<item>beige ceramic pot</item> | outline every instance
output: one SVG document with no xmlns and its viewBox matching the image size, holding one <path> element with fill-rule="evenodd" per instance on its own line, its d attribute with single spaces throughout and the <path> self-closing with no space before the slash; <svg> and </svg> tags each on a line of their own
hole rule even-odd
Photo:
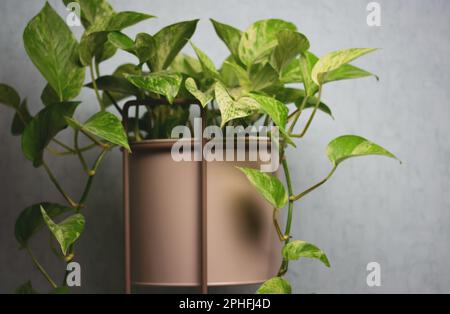
<svg viewBox="0 0 450 314">
<path fill-rule="evenodd" d="M 201 202 L 201 161 L 174 161 L 171 156 L 171 148 L 175 140 L 147 140 L 131 145 L 132 153 L 129 157 L 129 221 L 131 284 L 135 286 L 201 286 L 202 269 Z M 207 212 L 206 225 L 206 262 L 207 282 L 208 286 L 236 285 L 260 283 L 275 275 L 281 262 L 280 257 L 281 244 L 277 236 L 272 219 L 272 208 L 258 193 L 245 177 L 235 166 L 259 167 L 260 161 L 213 161 L 206 163 L 206 208 Z"/>
</svg>

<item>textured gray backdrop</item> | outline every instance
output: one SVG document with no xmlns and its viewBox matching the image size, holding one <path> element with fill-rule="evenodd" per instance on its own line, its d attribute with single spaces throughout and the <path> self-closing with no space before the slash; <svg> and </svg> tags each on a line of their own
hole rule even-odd
<svg viewBox="0 0 450 314">
<path fill-rule="evenodd" d="M 293 0 L 262 1 L 236 0 L 218 1 L 196 0 L 145 0 L 120 1 L 111 1 L 117 10 L 134 10 L 147 12 L 159 16 L 126 31 L 132 36 L 139 31 L 154 32 L 168 23 L 195 18 L 201 18 L 194 42 L 218 63 L 228 54 L 225 46 L 217 39 L 209 22 L 210 17 L 243 28 L 255 20 L 273 17 L 294 21 L 310 39 L 313 51 L 319 54 L 345 47 L 381 47 L 379 51 L 361 60 L 357 64 L 377 73 L 381 80 L 368 79 L 342 82 L 326 86 L 323 99 L 332 107 L 336 121 L 319 114 L 298 151 L 289 151 L 296 189 L 305 188 L 321 179 L 331 167 L 323 152 L 328 141 L 339 135 L 350 133 L 359 134 L 375 141 L 388 148 L 402 159 L 402 165 L 388 159 L 372 157 L 344 163 L 325 187 L 307 196 L 295 209 L 295 237 L 317 244 L 328 254 L 333 267 L 328 269 L 316 261 L 303 261 L 292 266 L 289 275 L 295 292 L 304 293 L 439 293 L 450 292 L 450 273 L 448 269 L 450 230 L 449 162 L 449 123 L 450 45 L 448 41 L 450 2 L 443 0 L 424 1 L 414 0 L 379 1 L 382 7 L 382 26 L 370 28 L 366 24 L 366 6 L 369 1 Z M 34 269 L 28 256 L 18 249 L 13 235 L 15 218 L 28 205 L 45 199 L 60 201 L 59 196 L 41 169 L 37 170 L 22 156 L 19 138 L 11 137 L 9 130 L 13 113 L 7 108 L 0 106 L 0 250 L 0 292 L 11 292 L 19 284 L 30 278 L 39 289 L 47 286 Z M 77 292 L 100 293 L 122 292 L 122 274 L 121 157 L 116 151 L 105 160 L 90 199 L 86 230 L 80 242 L 78 260 L 83 266 L 83 286 Z M 2 0 L 0 4 L 0 81 L 16 86 L 22 95 L 27 97 L 32 111 L 36 112 L 41 106 L 39 96 L 45 82 L 29 60 L 23 48 L 22 33 L 27 21 L 39 11 L 45 1 Z M 82 177 L 77 161 L 72 166 L 55 159 L 56 174 L 73 194 L 81 193 Z M 55 276 L 62 267 L 48 251 L 46 234 L 33 242 L 37 255 Z M 369 288 L 366 284 L 366 264 L 372 261 L 380 262 L 382 271 L 382 287 Z M 85 103 L 77 113 L 85 118 L 97 107 L 93 93 L 87 89 L 80 97 Z M 107 73 L 129 57 L 123 53 L 102 65 L 102 72 Z M 51 3 L 65 17 L 65 9 L 58 0 Z M 253 291 L 253 287 L 215 291 Z"/>
</svg>

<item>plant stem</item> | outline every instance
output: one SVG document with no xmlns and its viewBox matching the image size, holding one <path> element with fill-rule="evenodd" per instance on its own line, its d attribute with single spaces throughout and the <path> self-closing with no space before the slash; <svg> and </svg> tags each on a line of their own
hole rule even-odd
<svg viewBox="0 0 450 314">
<path fill-rule="evenodd" d="M 79 207 L 78 206 L 78 204 L 73 201 L 67 194 L 63 189 L 59 183 L 56 178 L 53 174 L 48 166 L 45 162 L 43 162 L 43 166 L 52 182 L 65 199 L 68 203 L 70 207 L 75 208 Z"/>
<path fill-rule="evenodd" d="M 71 153 L 75 153 L 75 150 L 66 144 L 60 141 L 55 138 L 53 138 L 52 141 L 68 151 L 73 152 Z"/>
<path fill-rule="evenodd" d="M 305 96 L 301 104 L 300 108 L 298 109 L 293 117 L 294 119 L 291 124 L 288 131 L 290 133 L 292 133 L 297 122 L 307 102 L 308 98 L 305 94 Z"/>
<path fill-rule="evenodd" d="M 79 201 L 79 204 L 84 204 L 86 200 L 90 190 L 92 183 L 94 177 L 96 172 L 108 149 L 104 149 L 99 155 L 95 161 L 91 171 L 92 175 L 90 176 L 89 177 L 82 195 Z"/>
<path fill-rule="evenodd" d="M 48 146 L 46 149 L 48 151 L 52 154 L 56 156 L 64 156 L 77 154 L 77 152 L 75 150 L 71 151 L 58 151 Z M 93 144 L 88 145 L 79 149 L 80 152 L 84 152 L 89 150 L 95 147 L 97 147 L 97 144 L 93 143 Z"/>
<path fill-rule="evenodd" d="M 114 106 L 121 116 L 123 119 L 123 112 L 114 98 L 109 92 L 105 90 L 104 93 L 108 98 Z"/>
<path fill-rule="evenodd" d="M 314 117 L 320 104 L 321 99 L 322 87 L 323 86 L 319 86 L 318 95 L 317 101 L 313 110 L 303 130 L 300 134 L 288 134 L 292 137 L 298 138 L 302 138 L 306 133 L 309 128 Z"/>
<path fill-rule="evenodd" d="M 57 288 L 57 286 L 56 284 L 51 277 L 42 266 L 34 255 L 31 250 L 28 246 L 25 246 L 26 249 L 28 253 L 32 259 L 33 263 L 46 279 L 50 284 L 53 288 Z"/>
<path fill-rule="evenodd" d="M 75 130 L 74 133 L 74 144 L 75 150 L 81 163 L 83 168 L 86 173 L 90 176 L 90 173 L 89 168 L 83 156 L 81 151 L 79 149 L 78 140 L 79 130 Z"/>
<path fill-rule="evenodd" d="M 90 73 L 90 74 L 96 97 L 98 101 L 101 111 L 104 111 L 104 106 L 101 98 L 99 92 L 97 84 L 94 73 L 93 64 L 92 59 L 89 65 Z"/>
<path fill-rule="evenodd" d="M 285 245 L 289 243 L 290 239 L 290 233 L 292 224 L 293 210 L 293 201 L 291 198 L 293 194 L 292 183 L 290 172 L 287 161 L 283 150 L 282 160 L 283 172 L 284 170 L 287 185 L 288 189 L 289 200 L 288 207 L 288 213 L 286 223 L 285 232 L 284 234 L 286 238 L 284 239 Z M 289 260 L 283 259 L 282 263 L 279 270 L 278 275 L 280 276 L 284 275 L 287 271 L 289 263 Z"/>
<path fill-rule="evenodd" d="M 288 188 L 289 202 L 288 209 L 288 213 L 286 225 L 285 230 L 285 235 L 289 236 L 291 228 L 292 219 L 293 211 L 293 202 L 291 198 L 293 194 L 292 183 L 290 175 L 290 173 L 287 161 L 284 155 L 283 157 L 282 164 L 285 175 Z M 286 243 L 286 245 L 289 241 L 289 238 Z"/>
<path fill-rule="evenodd" d="M 330 172 L 323 180 L 316 184 L 304 191 L 294 196 L 291 196 L 290 199 L 292 201 L 296 201 L 303 197 L 312 191 L 319 187 L 323 184 L 331 177 L 335 170 L 336 170 L 337 166 L 335 165 Z"/>
</svg>

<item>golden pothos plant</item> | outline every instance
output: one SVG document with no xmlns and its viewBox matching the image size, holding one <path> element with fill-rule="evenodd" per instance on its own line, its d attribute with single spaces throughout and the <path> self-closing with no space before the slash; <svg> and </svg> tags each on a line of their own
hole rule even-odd
<svg viewBox="0 0 450 314">
<path fill-rule="evenodd" d="M 15 89 L 5 84 L 0 84 L 0 102 L 14 110 L 11 133 L 20 136 L 24 155 L 37 168 L 42 168 L 65 200 L 65 204 L 44 201 L 30 206 L 22 211 L 16 221 L 15 236 L 21 248 L 27 251 L 36 267 L 47 280 L 53 293 L 64 293 L 68 291 L 65 278 L 60 285 L 37 259 L 30 248 L 30 238 L 43 227 L 47 227 L 61 250 L 53 250 L 58 258 L 68 263 L 74 259 L 76 243 L 83 231 L 85 223 L 83 212 L 97 170 L 106 153 L 116 146 L 131 150 L 128 141 L 170 137 L 172 128 L 178 125 L 191 126 L 188 107 L 176 106 L 177 101 L 198 102 L 207 110 L 207 124 L 223 127 L 230 125 L 261 125 L 278 127 L 283 138 L 280 154 L 287 187 L 274 176 L 249 168 L 239 168 L 260 193 L 273 207 L 273 219 L 280 241 L 285 242 L 282 251 L 283 261 L 277 274 L 258 288 L 258 293 L 291 293 L 291 286 L 284 277 L 290 261 L 302 258 L 315 258 L 330 267 L 327 255 L 315 245 L 291 238 L 294 204 L 327 181 L 342 161 L 353 157 L 371 155 L 395 156 L 376 144 L 356 135 L 340 136 L 329 143 L 326 153 L 331 163 L 329 174 L 321 181 L 301 193 L 294 191 L 285 150 L 288 145 L 299 147 L 318 110 L 332 117 L 331 109 L 321 100 L 324 85 L 333 81 L 375 76 L 369 72 L 348 63 L 376 49 L 354 48 L 335 51 L 319 58 L 310 51 L 310 44 L 306 36 L 299 32 L 294 24 L 278 19 L 261 20 L 252 24 L 244 31 L 214 20 L 210 20 L 218 36 L 229 49 L 230 54 L 218 69 L 206 54 L 191 42 L 195 57 L 180 52 L 189 41 L 195 31 L 198 20 L 185 21 L 166 26 L 154 34 L 138 33 L 133 40 L 122 31 L 128 27 L 154 16 L 137 12 L 117 12 L 104 0 L 77 0 L 81 10 L 80 20 L 85 30 L 80 39 L 76 39 L 67 24 L 47 2 L 42 9 L 26 26 L 23 35 L 24 46 L 29 57 L 46 81 L 41 97 L 42 108 L 35 114 L 29 112 L 26 98 L 21 98 Z M 76 155 L 87 177 L 83 193 L 77 198 L 69 194 L 60 184 L 47 161 L 47 154 L 62 157 Z M 127 134 L 122 126 L 123 102 L 131 98 L 139 100 L 158 99 L 161 105 L 136 112 L 130 119 L 132 131 Z M 76 99 L 83 87 L 92 89 L 99 106 L 97 112 L 84 122 L 78 121 L 74 116 L 80 104 Z M 118 49 L 130 54 L 131 62 L 118 65 L 113 74 L 101 74 L 101 63 L 113 57 Z M 29 281 L 17 288 L 18 293 L 36 293 Z M 278 221 L 279 211 L 288 206 L 284 231 Z M 73 143 L 66 143 L 57 137 L 63 131 L 73 133 Z M 98 157 L 89 164 L 85 157 L 86 151 L 98 150 Z M 87 139 L 91 143 L 81 147 L 79 137 Z M 308 114 L 299 132 L 301 117 Z M 85 71 L 90 75 L 90 82 L 85 83 Z M 65 6 L 74 1 L 63 0 Z"/>
</svg>

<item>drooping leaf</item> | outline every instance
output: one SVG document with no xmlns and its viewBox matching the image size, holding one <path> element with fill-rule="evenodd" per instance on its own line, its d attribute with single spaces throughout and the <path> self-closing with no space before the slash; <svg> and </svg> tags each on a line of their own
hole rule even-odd
<svg viewBox="0 0 450 314">
<path fill-rule="evenodd" d="M 285 189 L 283 185 L 278 178 L 274 176 L 260 171 L 256 169 L 243 167 L 237 167 L 240 171 L 244 173 L 250 182 L 261 194 L 270 204 L 277 208 L 283 208 L 286 204 L 288 200 L 288 196 Z"/>
<path fill-rule="evenodd" d="M 198 89 L 197 85 L 194 79 L 190 77 L 186 79 L 185 84 L 186 89 L 197 99 L 198 99 L 202 106 L 204 107 L 211 101 L 213 97 L 211 93 L 205 93 Z"/>
<path fill-rule="evenodd" d="M 15 290 L 15 294 L 37 294 L 37 292 L 32 286 L 32 284 L 30 280 L 29 280 L 20 286 Z"/>
<path fill-rule="evenodd" d="M 156 45 L 154 37 L 146 33 L 140 33 L 136 35 L 134 46 L 135 53 L 138 58 L 140 63 L 144 63 L 152 59 L 154 56 L 156 48 Z"/>
<path fill-rule="evenodd" d="M 70 117 L 66 117 L 67 122 L 71 127 L 75 129 L 82 130 L 109 142 L 123 147 L 129 151 L 131 151 L 128 142 L 126 134 L 122 124 L 118 118 L 113 114 L 106 111 L 102 111 L 95 114 L 91 117 L 83 124 Z"/>
<path fill-rule="evenodd" d="M 322 84 L 326 81 L 328 73 L 337 69 L 343 65 L 348 63 L 362 56 L 371 52 L 377 50 L 373 48 L 351 48 L 349 49 L 344 49 L 332 52 L 327 54 L 319 59 L 312 70 L 311 76 L 313 81 L 318 85 Z"/>
<path fill-rule="evenodd" d="M 16 110 L 11 127 L 11 132 L 14 136 L 21 135 L 23 132 L 25 128 L 31 120 L 32 118 L 27 106 L 27 101 L 28 100 L 24 99 L 21 104 L 20 107 Z"/>
<path fill-rule="evenodd" d="M 74 244 L 84 230 L 85 220 L 83 216 L 79 213 L 72 215 L 65 219 L 60 223 L 56 224 L 47 213 L 44 207 L 40 206 L 41 213 L 44 221 L 60 245 L 62 253 L 66 255 L 69 247 Z"/>
<path fill-rule="evenodd" d="M 186 21 L 170 25 L 162 29 L 154 35 L 156 50 L 154 56 L 150 59 L 149 64 L 150 69 L 155 72 L 167 69 L 170 65 L 175 57 L 185 45 L 194 33 L 198 20 L 192 20 L 190 21 Z"/>
<path fill-rule="evenodd" d="M 326 153 L 330 161 L 336 166 L 340 164 L 343 161 L 349 158 L 354 157 L 370 155 L 379 155 L 397 159 L 397 157 L 382 147 L 374 143 L 373 143 L 362 137 L 354 135 L 345 135 L 337 138 L 330 142 L 327 147 Z"/>
<path fill-rule="evenodd" d="M 214 79 L 219 79 L 220 75 L 211 59 L 202 51 L 191 42 L 191 46 L 192 46 L 200 62 L 203 71 L 205 76 Z"/>
<path fill-rule="evenodd" d="M 313 96 L 309 96 L 303 108 L 304 109 L 314 108 L 317 104 L 318 98 Z M 330 108 L 324 103 L 320 101 L 317 109 L 328 115 L 332 118 L 334 119 L 333 115 Z M 295 103 L 296 107 L 300 108 L 303 102 L 305 96 L 300 96 Z"/>
<path fill-rule="evenodd" d="M 285 29 L 280 31 L 277 35 L 277 40 L 278 44 L 273 51 L 271 57 L 271 63 L 274 68 L 280 73 L 284 70 L 285 67 L 301 53 L 309 49 L 309 42 L 305 35 L 288 29 Z"/>
<path fill-rule="evenodd" d="M 172 103 L 174 99 L 177 95 L 181 85 L 182 80 L 182 76 L 177 73 L 164 72 L 157 72 L 151 73 L 147 75 L 126 75 L 127 80 L 139 88 L 144 89 L 148 91 L 162 95 L 166 97 L 169 103 Z"/>
<path fill-rule="evenodd" d="M 252 99 L 256 100 L 260 107 L 260 110 L 269 115 L 272 120 L 286 141 L 293 146 L 296 147 L 295 143 L 291 139 L 286 130 L 286 125 L 288 114 L 288 109 L 286 105 L 274 98 L 262 94 L 252 93 L 249 95 Z"/>
<path fill-rule="evenodd" d="M 288 281 L 285 279 L 281 277 L 273 277 L 262 284 L 257 291 L 257 294 L 290 294 L 292 293 L 292 289 Z"/>
<path fill-rule="evenodd" d="M 242 33 L 241 31 L 231 26 L 217 21 L 213 19 L 210 19 L 218 36 L 225 44 L 228 48 L 232 55 L 236 60 L 239 60 L 239 44 L 241 39 Z"/>
<path fill-rule="evenodd" d="M 0 83 L 0 103 L 12 108 L 15 109 L 19 108 L 20 104 L 20 97 L 15 89 L 8 85 Z"/>
<path fill-rule="evenodd" d="M 94 23 L 92 23 L 82 36 L 80 44 L 79 53 L 80 60 L 85 67 L 92 62 L 92 59 L 95 55 L 96 62 L 98 63 L 107 59 L 114 55 L 116 50 L 116 46 L 109 42 L 107 36 L 109 32 L 118 32 L 139 22 L 154 17 L 154 16 L 138 12 L 126 11 L 117 13 L 108 11 L 107 14 L 103 15 L 100 17 L 96 18 Z"/>
<path fill-rule="evenodd" d="M 68 126 L 64 118 L 67 116 L 71 117 L 80 102 L 62 102 L 48 105 L 35 116 L 26 127 L 22 135 L 22 149 L 26 158 L 33 162 L 34 167 L 39 167 L 42 163 L 42 158 L 44 150 L 51 140 L 54 137 L 62 130 Z"/>
<path fill-rule="evenodd" d="M 354 66 L 350 64 L 345 64 L 334 70 L 332 71 L 327 74 L 324 81 L 324 84 L 329 82 L 341 80 L 361 78 L 365 77 L 374 76 L 377 80 L 380 79 L 376 75 L 358 67 Z"/>
<path fill-rule="evenodd" d="M 155 16 L 143 13 L 131 11 L 123 11 L 112 15 L 112 16 L 105 31 L 120 31 L 126 28 L 134 25 L 142 21 L 155 17 Z"/>
<path fill-rule="evenodd" d="M 297 260 L 302 257 L 309 258 L 319 259 L 322 263 L 328 267 L 330 267 L 329 261 L 325 253 L 320 249 L 314 245 L 304 241 L 298 240 L 294 240 L 285 245 L 282 250 L 282 254 L 285 259 L 290 260 Z"/>
<path fill-rule="evenodd" d="M 41 94 L 41 100 L 45 106 L 46 106 L 53 103 L 58 103 L 59 101 L 59 97 L 58 95 L 52 87 L 47 83 L 43 90 Z"/>
<path fill-rule="evenodd" d="M 114 31 L 107 34 L 108 41 L 116 47 L 123 50 L 130 52 L 134 47 L 134 41 L 129 37 L 123 33 L 118 31 Z"/>
<path fill-rule="evenodd" d="M 262 110 L 269 115 L 277 126 L 284 130 L 285 129 L 288 115 L 288 110 L 287 106 L 282 103 L 274 98 L 260 94 L 253 93 L 249 95 L 260 104 Z"/>
<path fill-rule="evenodd" d="M 277 44 L 277 34 L 282 30 L 288 29 L 289 30 L 296 31 L 296 26 L 292 23 L 277 19 L 268 19 L 255 22 L 242 34 L 238 50 L 240 59 L 247 67 L 254 63 L 260 62 L 270 55 L 273 49 Z"/>
<path fill-rule="evenodd" d="M 225 87 L 220 83 L 216 83 L 214 88 L 215 98 L 218 104 L 221 115 L 221 128 L 229 121 L 239 118 L 246 117 L 258 111 L 259 109 L 259 104 L 250 97 L 245 97 L 241 98 L 236 101 L 231 97 Z"/>
<path fill-rule="evenodd" d="M 96 85 L 99 90 L 107 90 L 105 91 L 120 93 L 130 95 L 136 95 L 140 92 L 134 85 L 124 78 L 118 76 L 110 75 L 105 75 L 107 76 L 102 76 L 96 79 Z M 93 88 L 93 82 L 89 82 L 91 83 L 86 84 L 86 87 Z"/>
<path fill-rule="evenodd" d="M 69 207 L 53 203 L 44 202 L 32 205 L 24 209 L 20 214 L 16 220 L 15 227 L 15 236 L 18 242 L 21 246 L 25 246 L 28 242 L 32 235 L 42 228 L 45 224 L 43 220 L 40 208 L 41 206 L 45 208 L 47 213 L 49 217 L 54 218 L 58 217 L 58 216 L 68 212 L 73 211 L 73 209 Z"/>
<path fill-rule="evenodd" d="M 78 44 L 74 36 L 65 22 L 53 9 L 47 2 L 43 9 L 28 23 L 23 34 L 23 38 L 26 51 L 31 60 L 58 95 L 60 101 L 72 99 L 78 95 L 83 84 L 85 69 L 77 65 Z"/>
</svg>

